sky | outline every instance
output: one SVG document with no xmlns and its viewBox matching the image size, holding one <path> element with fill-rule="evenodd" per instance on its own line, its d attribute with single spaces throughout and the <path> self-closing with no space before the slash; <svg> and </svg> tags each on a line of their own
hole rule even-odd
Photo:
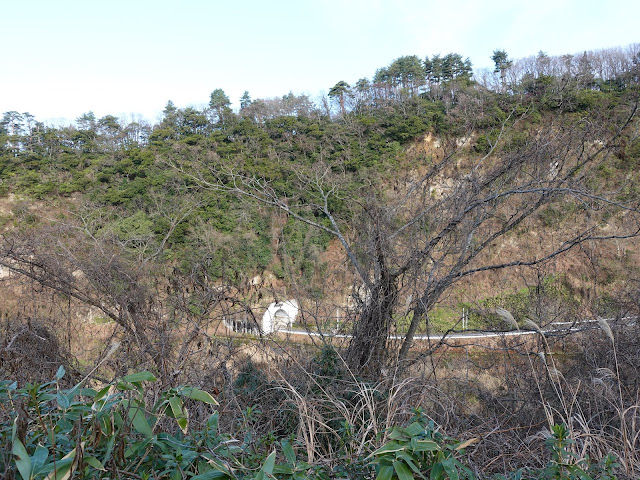
<svg viewBox="0 0 640 480">
<path fill-rule="evenodd" d="M 28 112 L 49 124 L 65 125 L 89 110 L 99 118 L 109 114 L 127 119 L 144 118 L 155 123 L 169 99 L 178 107 L 205 107 L 213 90 L 223 88 L 236 108 L 245 89 L 253 99 L 305 93 L 315 100 L 342 79 L 352 84 L 403 55 L 431 56 L 437 54 L 457 53 L 470 58 L 475 69 L 492 67 L 491 56 L 495 49 L 505 49 L 513 60 L 542 52 L 558 55 L 640 43 L 640 0 L 450 0 L 295 0 L 32 0 L 28 1 L 0 0 L 0 27 L 4 45 L 0 57 L 0 113 L 8 111 Z"/>
</svg>

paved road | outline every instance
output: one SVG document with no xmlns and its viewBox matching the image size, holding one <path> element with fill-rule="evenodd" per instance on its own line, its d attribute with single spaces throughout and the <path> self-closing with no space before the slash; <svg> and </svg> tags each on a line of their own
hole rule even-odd
<svg viewBox="0 0 640 480">
<path fill-rule="evenodd" d="M 475 339 L 497 337 L 510 337 L 539 334 L 537 330 L 513 330 L 504 332 L 488 331 L 454 332 L 445 335 L 441 334 L 423 335 L 418 335 L 414 336 L 414 341 L 440 340 L 444 337 L 451 339 Z M 555 322 L 540 331 L 546 335 L 556 335 L 587 330 L 590 329 L 600 328 L 598 324 L 599 320 L 584 320 L 577 322 Z M 301 335 L 321 337 L 322 336 L 336 338 L 351 338 L 350 334 L 323 333 L 300 330 L 281 330 L 277 333 L 296 335 Z M 610 318 L 605 320 L 613 326 L 622 324 L 627 325 L 636 320 L 636 317 L 625 317 L 619 320 Z M 390 339 L 402 340 L 405 336 L 393 335 Z"/>
</svg>

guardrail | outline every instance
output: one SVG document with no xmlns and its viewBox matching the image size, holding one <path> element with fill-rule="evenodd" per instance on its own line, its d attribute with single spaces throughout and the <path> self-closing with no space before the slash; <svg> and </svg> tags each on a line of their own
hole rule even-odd
<svg viewBox="0 0 640 480">
<path fill-rule="evenodd" d="M 591 329 L 600 328 L 598 324 L 601 320 L 595 319 L 590 319 L 573 322 L 553 322 L 548 325 L 558 326 L 566 325 L 570 328 L 546 328 L 539 330 L 480 331 L 465 332 L 455 331 L 444 334 L 416 335 L 412 339 L 416 341 L 441 340 L 445 337 L 451 339 L 472 339 L 498 337 L 520 336 L 541 334 L 548 335 L 555 335 L 583 331 Z M 282 329 L 277 331 L 277 333 L 293 335 L 302 335 L 318 337 L 341 338 L 351 338 L 353 335 L 330 332 L 317 332 L 301 330 Z M 615 318 L 602 319 L 615 326 L 627 321 L 626 325 L 630 325 L 634 324 L 638 317 L 624 317 L 619 319 Z M 391 335 L 389 338 L 393 340 L 402 340 L 406 337 L 402 335 Z"/>
</svg>

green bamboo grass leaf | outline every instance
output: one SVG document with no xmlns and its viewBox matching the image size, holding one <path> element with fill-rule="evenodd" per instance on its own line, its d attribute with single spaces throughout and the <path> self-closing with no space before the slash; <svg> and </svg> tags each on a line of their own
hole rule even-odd
<svg viewBox="0 0 640 480">
<path fill-rule="evenodd" d="M 91 457 L 85 457 L 84 460 L 87 464 L 98 470 L 105 471 L 105 469 L 102 463 L 95 457 L 89 456 Z"/>
<path fill-rule="evenodd" d="M 430 480 L 439 480 L 443 478 L 442 474 L 443 474 L 444 470 L 443 465 L 440 463 L 436 463 L 431 469 L 430 476 Z"/>
<path fill-rule="evenodd" d="M 414 480 L 414 477 L 409 468 L 404 462 L 400 461 L 394 461 L 393 466 L 397 475 L 399 480 Z"/>
<path fill-rule="evenodd" d="M 183 390 L 183 394 L 189 398 L 196 400 L 201 401 L 205 403 L 217 406 L 218 402 L 207 392 L 194 387 L 195 388 L 190 388 Z"/>
<path fill-rule="evenodd" d="M 396 442 L 389 442 L 378 449 L 371 454 L 372 455 L 381 455 L 395 452 L 400 451 L 405 449 L 405 446 L 401 445 Z"/>
<path fill-rule="evenodd" d="M 169 402 L 171 409 L 171 411 L 179 426 L 185 434 L 187 432 L 188 418 L 188 412 L 184 407 L 182 399 L 176 396 L 169 397 Z"/>
<path fill-rule="evenodd" d="M 417 435 L 423 434 L 425 430 L 424 426 L 417 422 L 414 422 L 406 428 L 404 429 L 406 433 L 407 434 L 411 437 L 413 437 Z"/>
<path fill-rule="evenodd" d="M 285 456 L 290 465 L 295 466 L 296 464 L 296 460 L 295 453 L 293 448 L 288 440 L 282 440 L 281 444 L 284 456 Z"/>
<path fill-rule="evenodd" d="M 291 466 L 287 465 L 275 465 L 273 471 L 274 477 L 275 475 L 278 479 L 277 475 L 285 475 L 289 476 L 294 474 L 294 470 Z"/>
<path fill-rule="evenodd" d="M 179 418 L 176 419 L 177 422 L 182 431 L 186 434 L 188 430 L 188 420 L 189 416 L 187 408 L 183 408 L 183 416 Z"/>
<path fill-rule="evenodd" d="M 265 474 L 272 475 L 275 462 L 276 454 L 275 449 L 267 458 L 261 470 L 261 471 L 265 473 Z"/>
<path fill-rule="evenodd" d="M 132 407 L 128 409 L 128 414 L 133 426 L 136 431 L 148 437 L 154 437 L 150 426 L 145 416 L 145 413 L 143 409 L 139 407 Z"/>
<path fill-rule="evenodd" d="M 68 396 L 61 392 L 56 393 L 56 399 L 59 407 L 63 410 L 67 410 L 69 408 L 70 404 L 70 400 Z"/>
<path fill-rule="evenodd" d="M 183 415 L 183 403 L 181 399 L 179 397 L 175 396 L 171 396 L 170 398 L 169 396 L 169 402 L 171 410 L 173 417 L 177 419 Z"/>
<path fill-rule="evenodd" d="M 32 466 L 32 470 L 33 474 L 37 474 L 41 470 L 47 459 L 49 454 L 48 449 L 42 445 L 38 445 L 34 454 L 31 458 Z"/>
<path fill-rule="evenodd" d="M 276 454 L 275 450 L 266 458 L 265 462 L 255 478 L 255 480 L 265 480 L 272 477 L 275 464 L 275 454 Z"/>
<path fill-rule="evenodd" d="M 20 439 L 14 438 L 13 444 L 13 448 L 12 452 L 15 457 L 16 466 L 19 472 L 22 476 L 24 480 L 30 480 L 32 471 L 32 463 L 27 451 Z"/>
<path fill-rule="evenodd" d="M 72 450 L 60 460 L 55 463 L 54 468 L 48 476 L 46 480 L 68 480 L 72 473 L 72 469 L 76 453 L 76 449 L 75 448 Z"/>
<path fill-rule="evenodd" d="M 406 439 L 407 436 L 404 430 L 405 429 L 399 428 L 401 427 L 393 426 L 389 435 L 390 440 L 395 440 Z"/>
<path fill-rule="evenodd" d="M 105 455 L 103 460 L 102 463 L 105 464 L 111 459 L 111 457 L 114 447 L 117 436 L 115 435 L 111 435 L 107 443 L 107 447 Z"/>
<path fill-rule="evenodd" d="M 456 466 L 454 458 L 448 458 L 441 462 L 443 468 L 450 480 L 459 480 L 459 475 Z"/>
<path fill-rule="evenodd" d="M 208 419 L 207 421 L 207 425 L 214 435 L 218 435 L 219 419 L 219 414 L 216 410 Z"/>
<path fill-rule="evenodd" d="M 229 473 L 226 473 L 222 471 L 215 470 L 211 470 L 204 473 L 191 477 L 191 480 L 219 480 L 217 479 L 226 480 L 234 480 L 236 477 Z"/>
<path fill-rule="evenodd" d="M 97 392 L 93 399 L 94 403 L 94 405 L 105 397 L 109 392 L 111 388 L 111 385 L 108 385 Z M 92 408 L 94 408 L 93 405 Z"/>
<path fill-rule="evenodd" d="M 232 479 L 232 480 L 237 478 L 229 468 L 215 459 L 209 457 L 208 464 L 214 469 L 195 476 L 190 480 L 197 480 L 220 479 Z"/>
<path fill-rule="evenodd" d="M 422 477 L 422 476 L 419 469 L 415 464 L 416 459 L 411 457 L 408 453 L 401 452 L 396 455 L 396 459 L 399 461 L 400 460 L 404 461 L 405 464 L 419 476 Z"/>
<path fill-rule="evenodd" d="M 418 452 L 433 451 L 437 451 L 441 449 L 438 443 L 432 440 L 416 440 L 415 445 L 413 448 L 414 451 Z"/>
<path fill-rule="evenodd" d="M 393 466 L 382 466 L 377 476 L 376 475 L 376 480 L 391 480 L 393 476 L 394 472 L 394 470 Z"/>
</svg>

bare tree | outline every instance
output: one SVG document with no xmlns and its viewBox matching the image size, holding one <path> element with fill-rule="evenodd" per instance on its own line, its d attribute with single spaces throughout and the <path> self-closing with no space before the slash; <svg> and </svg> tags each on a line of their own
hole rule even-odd
<svg viewBox="0 0 640 480">
<path fill-rule="evenodd" d="M 357 194 L 347 191 L 348 176 L 340 165 L 318 162 L 309 168 L 295 167 L 297 196 L 284 197 L 268 181 L 244 173 L 241 164 L 230 166 L 215 156 L 195 152 L 189 162 L 174 158 L 172 164 L 205 188 L 230 192 L 279 209 L 295 219 L 331 234 L 340 241 L 357 281 L 362 284 L 358 313 L 353 322 L 353 335 L 345 356 L 356 371 L 375 375 L 385 366 L 407 368 L 412 362 L 410 352 L 419 325 L 428 325 L 428 315 L 445 292 L 457 282 L 481 272 L 541 264 L 589 240 L 604 240 L 638 235 L 637 204 L 626 205 L 615 200 L 615 195 L 587 188 L 594 180 L 594 169 L 611 156 L 623 135 L 637 135 L 637 128 L 633 131 L 637 108 L 637 98 L 628 99 L 615 109 L 594 110 L 580 117 L 557 115 L 538 124 L 527 123 L 528 110 L 519 102 L 491 131 L 476 132 L 475 127 L 491 109 L 485 98 L 476 91 L 462 95 L 459 101 L 467 127 L 463 137 L 441 139 L 441 153 L 426 156 L 405 172 L 396 171 L 393 178 L 383 175 L 371 175 Z M 536 249 L 526 248 L 512 258 L 494 258 L 486 252 L 496 241 L 533 227 L 536 213 L 552 202 L 576 202 L 584 219 L 573 233 L 553 236 Z M 624 228 L 604 233 L 598 229 L 595 212 L 603 208 L 623 219 Z M 390 338 L 398 317 L 407 322 L 399 348 L 395 349 Z M 338 212 L 331 206 L 335 204 L 349 205 Z"/>
<path fill-rule="evenodd" d="M 125 232 L 117 226 L 128 217 L 118 217 L 119 212 L 92 205 L 83 206 L 50 224 L 33 226 L 25 232 L 16 230 L 0 235 L 0 266 L 17 278 L 31 279 L 42 290 L 91 308 L 114 323 L 115 335 L 130 346 L 131 358 L 123 359 L 125 368 L 145 365 L 157 372 L 163 381 L 172 382 L 196 343 L 200 340 L 220 307 L 233 301 L 234 291 L 216 288 L 204 268 L 195 267 L 190 271 L 183 272 L 159 259 L 176 227 L 201 203 L 190 192 L 183 191 L 170 202 L 157 192 L 149 192 L 151 215 L 161 215 L 167 231 L 159 238 L 136 232 Z"/>
</svg>

